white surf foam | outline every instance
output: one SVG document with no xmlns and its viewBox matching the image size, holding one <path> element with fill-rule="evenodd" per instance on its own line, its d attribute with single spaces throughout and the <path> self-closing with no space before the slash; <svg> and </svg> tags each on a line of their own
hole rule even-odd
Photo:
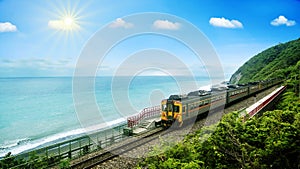
<svg viewBox="0 0 300 169">
<path fill-rule="evenodd" d="M 40 146 L 48 144 L 54 142 L 52 143 L 57 143 L 59 140 L 71 138 L 73 136 L 75 137 L 83 134 L 94 133 L 98 131 L 99 131 L 111 128 L 116 126 L 119 124 L 126 122 L 126 118 L 120 118 L 115 120 L 91 126 L 84 128 L 77 129 L 52 135 L 36 140 L 31 140 L 27 138 L 15 140 L 14 141 L 8 142 L 1 147 L 0 148 L 0 157 L 4 157 L 7 153 L 11 152 L 14 155 L 19 154 L 25 151 L 30 150 L 31 150 Z"/>
<path fill-rule="evenodd" d="M 207 86 L 202 86 L 198 89 L 201 90 L 210 91 L 212 86 L 213 85 L 205 85 Z"/>
</svg>

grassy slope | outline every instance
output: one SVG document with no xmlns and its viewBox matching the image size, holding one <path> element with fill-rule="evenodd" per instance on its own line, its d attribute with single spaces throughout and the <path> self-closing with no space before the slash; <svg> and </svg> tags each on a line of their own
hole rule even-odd
<svg viewBox="0 0 300 169">
<path fill-rule="evenodd" d="M 280 78 L 286 78 L 290 72 L 292 67 L 295 66 L 300 59 L 300 38 L 283 44 L 279 44 L 268 49 L 264 51 L 253 57 L 237 70 L 232 76 L 230 80 L 231 83 L 246 83 L 252 81 L 256 81 L 279 77 Z"/>
</svg>

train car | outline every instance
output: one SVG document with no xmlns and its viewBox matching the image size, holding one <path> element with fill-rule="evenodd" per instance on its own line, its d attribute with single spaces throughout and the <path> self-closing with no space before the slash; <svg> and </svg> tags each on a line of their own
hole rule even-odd
<svg viewBox="0 0 300 169">
<path fill-rule="evenodd" d="M 248 96 L 249 92 L 249 88 L 248 86 L 246 87 L 242 87 L 237 89 L 229 90 L 227 93 L 227 102 L 226 102 L 227 104 L 233 102 L 242 98 Z"/>
<path fill-rule="evenodd" d="M 274 80 L 255 82 L 250 83 L 247 85 L 243 85 L 231 87 L 226 88 L 225 93 L 223 87 L 221 91 L 216 87 L 213 92 L 199 91 L 190 92 L 187 96 L 172 95 L 167 99 L 161 100 L 161 125 L 165 127 L 170 127 L 174 122 L 178 122 L 180 127 L 183 123 L 183 122 L 191 118 L 196 117 L 207 112 L 211 109 L 211 104 L 215 108 L 219 107 L 225 104 L 229 104 L 240 99 L 247 97 L 253 94 L 280 83 L 283 81 L 279 79 L 272 79 Z"/>
<path fill-rule="evenodd" d="M 226 100 L 226 93 L 224 92 L 213 92 L 215 93 L 210 93 L 206 95 L 189 95 L 185 97 L 184 96 L 172 95 L 167 99 L 161 101 L 161 123 L 164 127 L 168 127 L 172 125 L 174 122 L 178 122 L 179 127 L 180 126 L 184 123 L 182 122 L 188 119 L 194 118 L 209 111 L 209 110 L 213 104 L 215 108 L 224 105 Z"/>
<path fill-rule="evenodd" d="M 260 90 L 260 86 L 258 82 L 257 84 L 250 84 L 249 87 L 249 95 L 253 94 L 259 91 Z"/>
</svg>

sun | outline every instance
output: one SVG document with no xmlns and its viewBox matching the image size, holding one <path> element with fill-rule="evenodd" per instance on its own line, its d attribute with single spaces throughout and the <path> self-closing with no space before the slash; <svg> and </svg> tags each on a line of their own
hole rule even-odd
<svg viewBox="0 0 300 169">
<path fill-rule="evenodd" d="M 74 43 L 79 40 L 83 39 L 83 34 L 86 33 L 85 26 L 86 28 L 86 24 L 90 24 L 86 21 L 87 16 L 89 15 L 85 9 L 85 6 L 79 5 L 80 1 L 66 0 L 64 1 L 49 1 L 48 7 L 45 11 L 48 17 L 47 16 L 48 22 L 48 26 L 46 31 L 48 32 L 50 37 L 55 36 L 55 38 L 58 42 L 62 42 L 60 41 L 71 43 L 69 42 L 74 41 Z"/>
<path fill-rule="evenodd" d="M 64 31 L 69 31 L 78 30 L 80 27 L 79 23 L 76 17 L 71 15 L 64 15 L 59 18 L 61 19 L 55 20 L 51 20 L 48 22 L 48 26 L 53 29 Z"/>
<path fill-rule="evenodd" d="M 73 18 L 69 16 L 68 16 L 63 19 L 65 20 L 63 20 L 65 25 L 68 26 L 72 26 L 74 22 L 74 18 Z"/>
<path fill-rule="evenodd" d="M 60 32 L 65 32 L 69 34 L 69 33 L 76 32 L 80 30 L 81 30 L 82 22 L 81 22 L 83 17 L 84 17 L 82 13 L 83 9 L 79 8 L 77 3 L 71 3 L 71 1 L 65 1 L 64 3 L 60 4 L 53 4 L 53 8 L 50 8 L 53 10 L 49 13 L 52 14 L 51 18 L 48 22 L 48 28 L 56 30 Z"/>
<path fill-rule="evenodd" d="M 63 16 L 62 22 L 62 26 L 64 29 L 65 30 L 73 30 L 77 28 L 78 27 L 78 23 L 76 21 L 74 17 L 70 16 L 65 16 L 64 18 Z"/>
</svg>

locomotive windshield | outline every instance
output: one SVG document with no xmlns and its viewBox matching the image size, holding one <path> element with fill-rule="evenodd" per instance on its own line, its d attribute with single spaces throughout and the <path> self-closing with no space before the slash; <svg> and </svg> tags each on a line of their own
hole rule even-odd
<svg viewBox="0 0 300 169">
<path fill-rule="evenodd" d="M 173 112 L 173 104 L 171 103 L 165 103 L 167 104 L 162 104 L 162 108 L 161 106 L 162 110 L 162 111 L 171 112 Z"/>
<path fill-rule="evenodd" d="M 169 112 L 173 112 L 173 107 L 172 103 L 168 103 L 167 106 L 167 111 Z"/>
</svg>

